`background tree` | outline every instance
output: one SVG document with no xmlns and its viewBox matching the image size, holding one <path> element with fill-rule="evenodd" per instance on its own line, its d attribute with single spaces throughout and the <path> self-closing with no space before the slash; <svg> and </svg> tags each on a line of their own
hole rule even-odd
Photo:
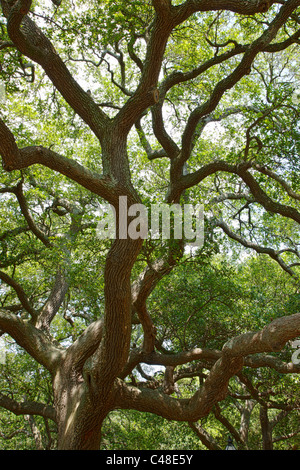
<svg viewBox="0 0 300 470">
<path fill-rule="evenodd" d="M 99 449 L 102 424 L 111 411 L 118 409 L 149 412 L 171 420 L 193 423 L 207 416 L 218 403 L 224 401 L 235 380 L 253 398 L 257 392 L 248 371 L 267 367 L 286 375 L 299 372 L 299 366 L 277 352 L 300 334 L 300 314 L 284 306 L 271 318 L 262 298 L 262 305 L 258 307 L 257 296 L 235 282 L 226 264 L 217 265 L 216 251 L 239 258 L 251 250 L 279 264 L 297 296 L 299 267 L 299 183 L 297 77 L 300 1 L 178 1 L 162 0 L 128 2 L 104 0 L 100 2 L 41 2 L 1 0 L 1 72 L 7 98 L 2 104 L 0 126 L 0 152 L 3 164 L 1 195 L 1 251 L 0 266 L 1 292 L 0 329 L 51 375 L 53 398 L 41 393 L 11 398 L 1 389 L 1 405 L 8 410 L 56 422 L 58 449 Z M 127 196 L 128 204 L 161 202 L 181 204 L 203 202 L 205 209 L 205 244 L 199 251 L 189 252 L 189 240 L 147 240 L 117 237 L 114 241 L 96 239 L 98 202 L 107 202 L 114 206 L 119 221 L 119 196 Z M 258 399 L 266 445 L 278 417 L 268 415 L 269 400 Z M 143 364 L 162 367 L 165 372 L 162 386 L 146 374 L 147 383 L 136 379 L 135 370 L 144 375 Z M 175 384 L 193 370 L 195 362 L 200 382 L 183 396 Z M 37 445 L 43 445 L 32 418 L 28 420 Z M 186 278 L 175 273 L 190 263 Z M 161 285 L 169 295 L 157 296 Z M 169 308 L 172 301 L 179 309 Z"/>
</svg>

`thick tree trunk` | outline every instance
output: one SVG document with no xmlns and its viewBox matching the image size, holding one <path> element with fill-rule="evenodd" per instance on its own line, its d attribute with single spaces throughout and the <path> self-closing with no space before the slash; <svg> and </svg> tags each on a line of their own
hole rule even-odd
<svg viewBox="0 0 300 470">
<path fill-rule="evenodd" d="M 95 412 L 90 401 L 85 382 L 79 377 L 71 377 L 64 366 L 59 369 L 56 375 L 53 384 L 55 401 L 56 417 L 58 429 L 58 450 L 68 450 L 99 449 L 100 443 L 100 439 L 101 419 L 96 424 L 95 417 Z"/>
<path fill-rule="evenodd" d="M 115 198 L 116 222 L 116 238 L 107 257 L 104 274 L 105 314 L 104 312 L 102 334 L 99 343 L 89 358 L 85 358 L 85 363 L 78 368 L 71 355 L 56 375 L 55 380 L 57 418 L 59 429 L 59 449 L 99 450 L 100 446 L 102 422 L 113 407 L 114 397 L 114 385 L 115 381 L 127 362 L 130 348 L 132 303 L 131 294 L 131 269 L 140 251 L 143 239 L 132 240 L 123 230 L 123 237 L 119 235 L 120 210 L 127 211 L 121 214 L 123 222 L 129 223 L 127 208 L 132 204 L 140 202 L 130 183 L 130 175 L 128 167 L 126 148 L 126 136 L 113 131 L 114 139 L 111 138 L 112 128 L 102 143 L 102 156 L 105 173 L 112 174 L 119 185 L 118 196 L 127 196 L 127 207 L 119 207 L 119 199 Z"/>
<path fill-rule="evenodd" d="M 130 279 L 132 266 L 139 252 L 142 243 L 141 239 L 133 240 L 129 239 L 115 240 L 108 256 L 104 275 L 105 285 L 105 312 L 101 337 L 98 344 L 83 361 L 69 351 L 66 355 L 55 375 L 53 383 L 58 430 L 58 448 L 66 450 L 100 450 L 101 430 L 103 421 L 114 405 L 115 381 L 127 362 L 130 348 L 131 328 L 131 286 Z"/>
</svg>

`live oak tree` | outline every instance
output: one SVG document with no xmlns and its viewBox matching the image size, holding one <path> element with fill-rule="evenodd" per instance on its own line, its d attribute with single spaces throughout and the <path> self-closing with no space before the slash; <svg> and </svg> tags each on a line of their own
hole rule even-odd
<svg viewBox="0 0 300 470">
<path fill-rule="evenodd" d="M 15 400 L 1 391 L 0 406 L 19 414 L 42 416 L 58 424 L 58 449 L 99 449 L 102 423 L 110 411 L 121 408 L 154 413 L 167 419 L 195 423 L 226 397 L 230 378 L 243 375 L 243 368 L 268 367 L 287 375 L 299 372 L 299 364 L 282 361 L 274 354 L 300 334 L 300 313 L 282 314 L 253 332 L 243 329 L 225 340 L 222 348 L 202 346 L 200 338 L 193 346 L 174 349 L 164 334 L 163 316 L 151 311 L 149 299 L 162 278 L 176 271 L 176 266 L 190 258 L 208 259 L 217 243 L 229 249 L 233 243 L 269 258 L 283 269 L 282 276 L 291 276 L 297 286 L 299 271 L 299 191 L 297 74 L 300 0 L 274 1 L 258 0 L 179 1 L 161 0 L 126 2 L 122 0 L 41 2 L 1 0 L 1 75 L 6 87 L 0 118 L 0 150 L 3 166 L 1 193 L 1 251 L 0 268 L 1 290 L 0 328 L 51 374 L 54 404 Z M 119 218 L 119 197 L 126 196 L 128 204 L 162 202 L 168 204 L 201 203 L 205 204 L 205 244 L 197 253 L 190 253 L 189 240 L 155 240 L 117 236 L 113 243 L 95 237 L 98 202 L 112 204 Z M 174 373 L 189 362 L 207 368 L 197 392 L 186 398 L 176 396 Z M 132 380 L 132 370 L 140 370 L 143 363 L 165 367 L 165 383 L 161 388 L 150 380 L 147 386 Z M 58 327 L 61 317 L 73 326 L 72 337 L 65 338 Z M 213 123 L 222 124 L 220 137 L 206 132 Z M 142 341 L 133 342 L 137 330 L 142 333 Z"/>
</svg>

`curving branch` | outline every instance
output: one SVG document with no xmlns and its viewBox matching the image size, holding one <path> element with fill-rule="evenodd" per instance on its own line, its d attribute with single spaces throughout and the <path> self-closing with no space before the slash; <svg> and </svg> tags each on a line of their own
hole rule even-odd
<svg viewBox="0 0 300 470">
<path fill-rule="evenodd" d="M 237 175 L 238 174 L 249 188 L 256 201 L 260 203 L 266 210 L 272 213 L 276 213 L 300 223 L 300 213 L 293 207 L 288 205 L 284 205 L 277 202 L 271 199 L 263 190 L 252 175 L 247 171 L 246 171 L 245 167 L 241 167 L 238 171 Z"/>
<path fill-rule="evenodd" d="M 200 119 L 209 114 L 214 110 L 227 90 L 232 88 L 236 83 L 240 81 L 242 77 L 248 74 L 251 69 L 251 65 L 258 54 L 266 49 L 267 47 L 276 36 L 281 27 L 284 25 L 287 19 L 291 14 L 300 4 L 299 0 L 289 0 L 282 5 L 279 12 L 269 26 L 258 39 L 248 46 L 239 64 L 230 75 L 220 81 L 215 87 L 209 99 L 204 103 L 195 109 L 191 114 L 186 125 L 182 138 L 182 154 L 180 159 L 176 164 L 182 166 L 185 161 L 189 158 L 191 152 L 194 133 Z M 255 6 L 257 9 L 258 2 L 247 2 L 251 7 Z M 241 2 L 236 2 L 237 6 L 241 6 Z M 206 2 L 199 2 L 199 4 L 205 5 Z M 221 6 L 222 2 L 216 2 Z"/>
<path fill-rule="evenodd" d="M 18 416 L 21 415 L 31 415 L 29 416 L 36 415 L 41 416 L 45 418 L 51 419 L 52 421 L 56 422 L 55 409 L 49 405 L 37 402 L 29 401 L 18 402 L 0 393 L 0 406 L 13 413 Z"/>
<path fill-rule="evenodd" d="M 162 149 L 154 151 L 151 146 L 142 127 L 140 118 L 139 118 L 135 124 L 135 125 L 140 141 L 141 144 L 146 153 L 149 160 L 154 160 L 154 159 L 167 157 L 168 155 L 164 149 Z"/>
<path fill-rule="evenodd" d="M 65 355 L 66 361 L 69 365 L 69 367 L 75 370 L 82 371 L 83 367 L 88 359 L 91 358 L 98 348 L 102 339 L 104 331 L 104 321 L 102 317 L 100 319 L 90 324 L 85 330 L 80 337 L 76 339 L 72 345 L 68 348 Z"/>
<path fill-rule="evenodd" d="M 226 417 L 222 415 L 221 410 L 218 404 L 214 407 L 213 413 L 214 411 L 214 415 L 219 422 L 223 424 L 223 426 L 227 429 L 230 434 L 235 440 L 237 442 L 242 446 L 244 444 L 239 433 Z"/>
<path fill-rule="evenodd" d="M 21 227 L 17 227 L 14 229 L 8 230 L 4 232 L 0 235 L 0 242 L 12 237 L 13 237 L 21 233 L 24 233 L 30 231 L 30 229 L 28 226 L 25 226 Z"/>
<path fill-rule="evenodd" d="M 143 352 L 150 353 L 154 350 L 155 339 L 156 333 L 156 329 L 149 314 L 146 306 L 146 302 L 149 296 L 162 277 L 169 273 L 174 268 L 166 259 L 161 259 L 152 264 L 147 266 L 132 285 L 131 293 L 133 310 L 137 312 L 138 316 L 144 331 L 144 337 Z"/>
<path fill-rule="evenodd" d="M 280 351 L 288 341 L 300 335 L 300 314 L 282 317 L 275 320 L 261 330 L 257 332 L 243 334 L 229 340 L 223 347 L 221 356 L 214 364 L 202 387 L 189 399 L 177 399 L 165 394 L 159 390 L 132 387 L 119 380 L 115 382 L 115 398 L 117 406 L 122 404 L 122 408 L 131 408 L 141 411 L 152 412 L 166 418 L 181 421 L 195 422 L 208 414 L 214 405 L 225 398 L 228 392 L 228 385 L 230 378 L 237 374 L 242 370 L 245 358 L 250 355 L 265 352 Z"/>
<path fill-rule="evenodd" d="M 148 108 L 158 102 L 159 97 L 157 87 L 160 72 L 163 58 L 168 39 L 174 25 L 170 15 L 165 13 L 169 8 L 170 0 L 158 0 L 154 2 L 156 10 L 165 14 L 157 14 L 151 26 L 151 30 L 149 40 L 147 43 L 147 50 L 143 68 L 139 84 L 135 92 L 128 100 L 120 111 L 115 117 L 115 121 L 125 133 L 128 133 L 145 111 Z"/>
<path fill-rule="evenodd" d="M 252 355 L 246 358 L 245 359 L 245 366 L 253 368 L 265 367 L 270 368 L 276 371 L 281 374 L 289 374 L 293 373 L 300 374 L 300 364 L 295 364 L 292 362 L 286 363 L 277 358 L 273 356 L 263 355 Z"/>
<path fill-rule="evenodd" d="M 160 87 L 160 94 L 161 98 L 173 87 L 180 84 L 194 79 L 198 77 L 213 67 L 220 64 L 237 55 L 239 55 L 245 52 L 249 46 L 245 45 L 241 45 L 237 44 L 235 47 L 219 55 L 217 55 L 209 59 L 205 62 L 191 70 L 186 72 L 175 71 L 165 78 L 163 82 Z"/>
<path fill-rule="evenodd" d="M 17 198 L 23 215 L 30 229 L 38 239 L 40 239 L 45 246 L 48 247 L 50 246 L 50 242 L 48 238 L 45 234 L 36 224 L 29 210 L 27 202 L 23 192 L 23 183 L 21 180 L 14 189 L 14 192 Z"/>
<path fill-rule="evenodd" d="M 111 180 L 109 176 L 104 176 L 96 173 L 81 165 L 74 160 L 65 157 L 47 148 L 40 146 L 32 146 L 19 149 L 13 135 L 3 120 L 0 119 L 0 155 L 2 156 L 3 166 L 6 171 L 18 170 L 29 167 L 35 164 L 41 164 L 68 177 L 74 181 L 80 184 L 92 192 L 102 197 L 112 203 L 116 202 L 121 191 L 117 188 L 115 183 Z"/>
<path fill-rule="evenodd" d="M 175 142 L 171 137 L 166 130 L 163 119 L 162 110 L 163 101 L 160 97 L 158 104 L 157 102 L 151 109 L 152 115 L 152 123 L 154 134 L 169 158 L 174 159 L 180 152 L 179 148 Z"/>
<path fill-rule="evenodd" d="M 182 176 L 178 179 L 171 182 L 170 192 L 169 197 L 170 201 L 178 199 L 184 190 L 189 188 L 198 184 L 204 180 L 208 177 L 216 173 L 221 172 L 226 172 L 230 173 L 237 174 L 242 165 L 234 165 L 222 160 L 218 160 L 204 165 L 199 169 L 195 172 L 186 174 Z M 250 162 L 243 163 L 243 168 L 248 169 L 252 166 Z"/>
<path fill-rule="evenodd" d="M 254 14 L 267 12 L 272 4 L 277 3 L 281 4 L 281 1 L 267 0 L 247 0 L 242 2 L 239 0 L 187 0 L 183 3 L 173 8 L 173 14 L 178 24 L 180 24 L 193 14 L 197 12 L 214 11 L 220 11 L 224 10 L 229 11 L 243 15 L 254 15 Z"/>
<path fill-rule="evenodd" d="M 174 199 L 178 197 L 182 192 L 182 191 L 199 183 L 209 176 L 218 172 L 226 172 L 238 175 L 244 182 L 250 190 L 256 202 L 260 203 L 266 210 L 272 213 L 281 215 L 300 223 L 300 213 L 293 207 L 288 205 L 284 205 L 275 201 L 267 195 L 253 176 L 248 170 L 253 166 L 253 162 L 246 162 L 234 165 L 221 160 L 203 166 L 195 172 L 183 176 L 173 184 L 170 190 L 170 197 Z"/>
<path fill-rule="evenodd" d="M 246 240 L 239 235 L 232 231 L 228 225 L 224 221 L 220 220 L 214 220 L 214 225 L 221 228 L 226 235 L 237 242 L 245 247 L 253 250 L 260 254 L 267 254 L 279 264 L 284 271 L 293 276 L 296 276 L 296 273 L 284 262 L 280 256 L 279 252 L 271 248 L 258 245 L 252 242 Z"/>
<path fill-rule="evenodd" d="M 24 290 L 20 284 L 3 271 L 0 271 L 0 279 L 8 285 L 14 289 L 24 309 L 30 314 L 33 319 L 36 319 L 38 315 L 38 311 L 34 308 Z"/>
<path fill-rule="evenodd" d="M 71 74 L 51 43 L 41 30 L 28 16 L 32 1 L 30 0 L 19 0 L 12 5 L 9 1 L 2 0 L 1 3 L 3 12 L 7 19 L 7 30 L 10 38 L 20 52 L 32 60 L 42 66 L 49 78 L 75 112 L 88 124 L 97 137 L 101 138 L 104 129 L 108 122 L 108 117 L 97 105 L 89 94 L 84 91 Z"/>
<path fill-rule="evenodd" d="M 205 430 L 199 423 L 189 422 L 189 426 L 193 431 L 205 447 L 209 450 L 216 450 L 221 451 L 222 447 L 217 443 L 213 437 L 208 434 Z"/>
<path fill-rule="evenodd" d="M 293 315 L 281 317 L 275 320 L 258 332 L 242 334 L 232 339 L 225 344 L 222 351 L 228 357 L 236 357 L 241 355 L 246 356 L 259 353 L 268 352 L 280 351 L 288 341 L 296 337 L 300 334 L 300 313 L 298 313 Z"/>
<path fill-rule="evenodd" d="M 16 314 L 0 308 L 0 330 L 4 331 L 10 335 L 13 339 L 39 363 L 52 373 L 54 372 L 62 356 L 62 351 L 53 345 L 50 339 L 42 332 L 33 326 L 29 321 L 23 320 L 15 315 Z"/>
<path fill-rule="evenodd" d="M 281 177 L 272 170 L 265 166 L 264 165 L 254 164 L 253 167 L 254 168 L 261 173 L 266 175 L 267 176 L 268 176 L 279 183 L 291 198 L 298 200 L 300 200 L 300 194 L 294 191 L 288 183 Z"/>
</svg>

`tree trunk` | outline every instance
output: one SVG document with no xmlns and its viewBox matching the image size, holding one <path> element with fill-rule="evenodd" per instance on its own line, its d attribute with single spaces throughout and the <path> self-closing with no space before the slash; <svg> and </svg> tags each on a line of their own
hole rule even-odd
<svg viewBox="0 0 300 470">
<path fill-rule="evenodd" d="M 115 381 L 128 360 L 131 334 L 131 286 L 130 279 L 132 266 L 140 249 L 143 240 L 132 240 L 128 238 L 123 240 L 116 239 L 107 258 L 104 276 L 105 282 L 105 314 L 103 320 L 103 332 L 97 345 L 87 354 L 84 350 L 84 360 L 69 350 L 56 371 L 53 383 L 58 431 L 58 448 L 62 450 L 99 450 L 101 438 L 101 429 L 103 421 L 107 415 L 114 407 Z"/>
<path fill-rule="evenodd" d="M 265 450 L 273 450 L 272 435 L 272 433 L 270 424 L 267 411 L 267 407 L 261 406 L 260 409 L 260 418 L 262 434 L 262 449 Z"/>
<path fill-rule="evenodd" d="M 100 432 L 101 422 L 99 422 L 99 428 L 96 429 L 94 415 L 92 411 L 92 405 L 89 401 L 85 383 L 80 378 L 72 377 L 65 374 L 65 368 L 63 367 L 58 371 L 54 380 L 54 390 L 55 404 L 58 432 L 58 450 L 68 450 L 99 449 L 100 441 Z"/>
<path fill-rule="evenodd" d="M 241 416 L 240 431 L 239 433 L 242 441 L 246 448 L 248 448 L 248 439 L 249 429 L 251 417 L 252 412 L 255 405 L 255 401 L 253 400 L 247 400 L 245 401 L 245 405 L 243 408 L 241 412 Z"/>
<path fill-rule="evenodd" d="M 56 375 L 55 380 L 57 418 L 59 430 L 59 449 L 100 450 L 101 430 L 103 421 L 113 407 L 114 397 L 114 385 L 115 381 L 127 362 L 130 349 L 132 304 L 131 293 L 131 269 L 140 251 L 143 242 L 142 238 L 134 239 L 129 238 L 126 226 L 119 238 L 120 210 L 123 225 L 129 224 L 130 220 L 127 209 L 133 204 L 140 202 L 136 193 L 130 183 L 126 143 L 126 135 L 122 134 L 110 128 L 102 142 L 102 156 L 104 172 L 114 177 L 118 184 L 113 203 L 116 215 L 116 238 L 112 245 L 106 260 L 104 275 L 105 312 L 103 318 L 103 330 L 99 343 L 90 356 L 86 358 L 80 369 L 74 363 L 71 355 Z M 120 196 L 126 196 L 126 207 L 119 207 Z"/>
</svg>

